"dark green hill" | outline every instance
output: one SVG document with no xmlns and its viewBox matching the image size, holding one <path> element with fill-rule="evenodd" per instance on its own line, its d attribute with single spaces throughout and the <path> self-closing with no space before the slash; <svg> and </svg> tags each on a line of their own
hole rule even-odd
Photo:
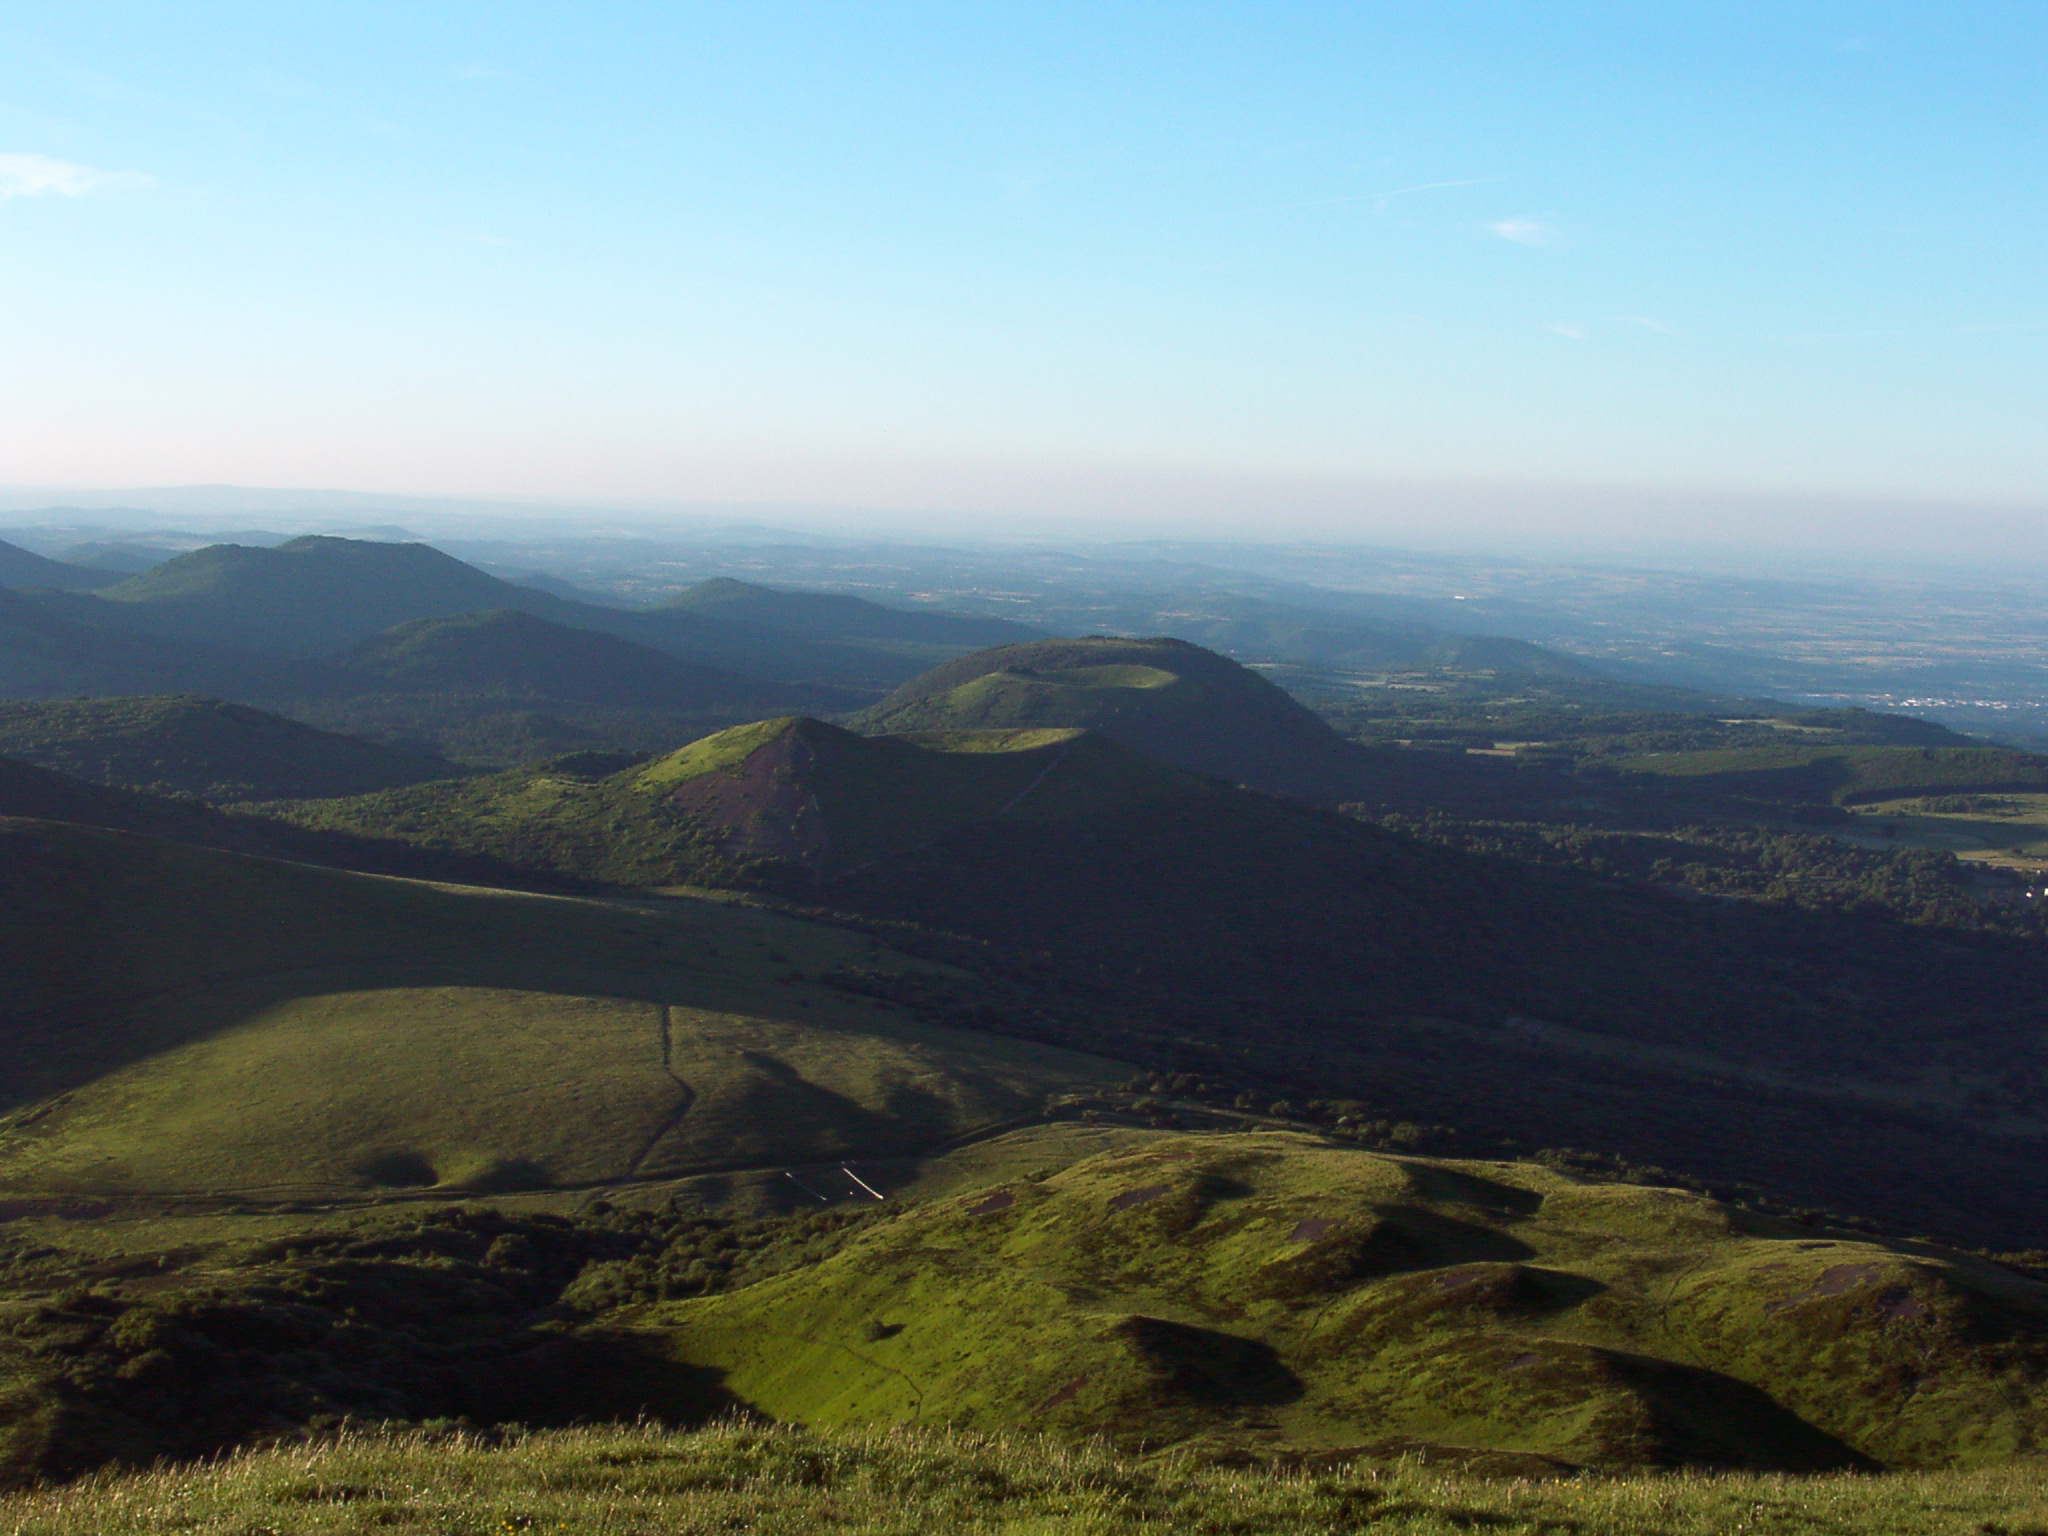
<svg viewBox="0 0 2048 1536">
<path fill-rule="evenodd" d="M 395 625 L 415 619 L 508 608 L 573 615 L 581 606 L 501 581 L 423 544 L 390 544 L 312 535 L 272 547 L 217 545 L 186 553 L 59 610 L 88 621 L 207 643 L 271 649 L 281 654 L 309 657 L 331 653 Z"/>
<path fill-rule="evenodd" d="M 31 587 L 82 590 L 103 586 L 119 579 L 118 573 L 51 559 L 0 540 L 0 587 L 16 588 Z"/>
<path fill-rule="evenodd" d="M 366 685 L 394 692 L 434 694 L 482 694 L 574 703 L 698 711 L 741 711 L 804 704 L 829 708 L 852 697 L 820 689 L 768 684 L 761 679 L 700 666 L 611 635 L 569 627 L 519 610 L 500 610 L 407 622 L 357 645 L 337 659 L 336 666 Z"/>
<path fill-rule="evenodd" d="M 570 877 L 630 885 L 732 884 L 807 891 L 880 861 L 910 853 L 961 827 L 997 820 L 1033 826 L 1226 792 L 1158 765 L 1105 738 L 1072 730 L 940 733 L 923 737 L 869 738 L 802 717 L 784 717 L 720 732 L 654 761 L 626 763 L 605 755 L 565 758 L 486 778 L 429 784 L 351 799 L 267 807 L 303 825 L 412 841 L 431 848 L 482 856 Z"/>
<path fill-rule="evenodd" d="M 854 596 L 773 589 L 728 578 L 715 578 L 701 583 L 655 606 L 654 612 L 679 611 L 771 634 L 840 641 L 894 641 L 970 649 L 1040 638 L 1044 632 L 1024 624 L 999 619 L 892 608 Z"/>
<path fill-rule="evenodd" d="M 457 771 L 447 762 L 328 732 L 246 706 L 186 695 L 44 702 L 0 702 L 0 754 L 98 783 L 221 801 L 353 795 L 452 775 Z"/>
<path fill-rule="evenodd" d="M 1320 800 L 1361 794 L 1375 771 L 1374 755 L 1340 739 L 1328 725 L 1282 690 L 1239 663 L 1188 642 L 1169 638 L 1135 640 L 1095 637 L 1001 646 L 945 663 L 902 687 L 854 719 L 860 729 L 881 733 L 973 729 L 1085 728 L 1108 736 L 1175 766 L 1279 793 Z"/>
</svg>

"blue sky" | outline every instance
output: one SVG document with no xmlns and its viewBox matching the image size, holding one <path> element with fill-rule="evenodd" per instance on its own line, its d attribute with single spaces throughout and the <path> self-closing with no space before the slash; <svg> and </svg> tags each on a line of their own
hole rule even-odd
<svg viewBox="0 0 2048 1536">
<path fill-rule="evenodd" d="M 16 4 L 0 23 L 0 481 L 64 487 L 217 482 L 644 501 L 763 501 L 1301 531 L 1620 529 L 1649 516 L 1679 531 L 1879 537 L 1946 507 L 1969 538 L 2008 539 L 2048 502 L 2048 5 L 2032 4 L 627 4 Z"/>
</svg>

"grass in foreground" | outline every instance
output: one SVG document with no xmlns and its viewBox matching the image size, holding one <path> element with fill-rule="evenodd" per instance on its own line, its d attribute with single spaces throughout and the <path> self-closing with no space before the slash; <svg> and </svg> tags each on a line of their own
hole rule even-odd
<svg viewBox="0 0 2048 1536">
<path fill-rule="evenodd" d="M 0 1531 L 15 1536 L 79 1536 L 109 1532 L 214 1532 L 258 1536 L 369 1532 L 494 1536 L 520 1531 L 655 1536 L 746 1530 L 850 1536 L 968 1531 L 1102 1533 L 1494 1532 L 1502 1536 L 1684 1536 L 1746 1532 L 2017 1536 L 2048 1530 L 2048 1471 L 2035 1464 L 1964 1473 L 1811 1476 L 1682 1474 L 1487 1478 L 1400 1461 L 1335 1469 L 1207 1466 L 1181 1455 L 1139 1460 L 1026 1438 L 975 1439 L 938 1433 L 832 1434 L 730 1425 L 684 1435 L 646 1427 L 532 1433 L 494 1446 L 471 1436 L 423 1433 L 345 1435 L 329 1442 L 242 1454 L 214 1464 L 97 1476 L 67 1487 L 0 1499 Z"/>
</svg>

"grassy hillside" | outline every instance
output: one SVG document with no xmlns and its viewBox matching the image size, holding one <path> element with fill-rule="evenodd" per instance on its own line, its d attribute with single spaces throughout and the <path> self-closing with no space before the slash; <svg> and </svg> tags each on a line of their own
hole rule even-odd
<svg viewBox="0 0 2048 1536">
<path fill-rule="evenodd" d="M 601 756 L 562 760 L 473 781 L 422 786 L 340 801 L 267 807 L 301 825 L 402 839 L 615 884 L 653 886 L 698 883 L 811 887 L 881 860 L 923 848 L 953 829 L 994 819 L 1033 824 L 1107 812 L 1138 803 L 1214 792 L 1098 737 L 1062 730 L 939 733 L 904 738 L 865 738 L 815 720 L 783 717 L 721 732 L 647 764 Z"/>
<path fill-rule="evenodd" d="M 2048 757 L 2006 748 L 1978 746 L 1840 746 L 1796 744 L 1699 751 L 1654 753 L 1616 759 L 1613 766 L 1624 772 L 1684 781 L 1688 788 L 1761 800 L 1819 802 L 1843 806 L 1913 795 L 2048 789 Z"/>
<path fill-rule="evenodd" d="M 1372 756 L 1338 738 L 1325 723 L 1275 685 L 1227 658 L 1177 639 L 1126 640 L 1097 638 L 1041 641 L 981 651 L 933 669 L 854 718 L 860 730 L 891 733 L 938 730 L 1076 728 L 1092 729 L 1175 766 L 1277 792 L 1324 800 L 1357 790 L 1373 776 Z"/>
<path fill-rule="evenodd" d="M 501 610 L 411 621 L 363 642 L 339 657 L 336 665 L 366 685 L 402 693 L 498 695 L 583 705 L 643 707 L 674 710 L 759 709 L 814 690 L 777 688 L 759 679 L 699 666 L 613 636 L 571 627 L 516 610 Z"/>
<path fill-rule="evenodd" d="M 1166 1530 L 1260 1536 L 1368 1529 L 1386 1536 L 1437 1536 L 1479 1528 L 1503 1536 L 1717 1536 L 1744 1529 L 1794 1529 L 1808 1536 L 1929 1536 L 2036 1529 L 2048 1507 L 2048 1481 L 2028 1463 L 1990 1471 L 1799 1477 L 1746 1473 L 1568 1477 L 1539 1460 L 1501 1457 L 1212 1461 L 1196 1456 L 1133 1456 L 1026 1435 L 987 1437 L 933 1429 L 822 1433 L 745 1424 L 681 1434 L 650 1426 L 578 1428 L 502 1438 L 441 1433 L 353 1434 L 195 1465 L 135 1473 L 14 1497 L 0 1511 L 23 1536 L 94 1536 L 112 1529 L 152 1536 L 213 1527 L 300 1536 L 369 1530 L 495 1532 L 533 1529 L 579 1536 L 676 1529 L 772 1530 L 794 1536 L 898 1536 L 904 1532 L 1054 1531 L 1139 1536 Z"/>
<path fill-rule="evenodd" d="M 451 775 L 455 770 L 446 762 L 323 731 L 249 707 L 199 697 L 174 695 L 37 703 L 0 701 L 0 754 L 94 782 L 221 801 L 357 794 Z"/>
<path fill-rule="evenodd" d="M 1639 1536 L 1712 1536 L 1769 1521 L 1818 1536 L 1948 1536 L 1955 1530 L 2031 1530 L 2048 1506 L 2048 1486 L 2030 1465 L 1979 1472 L 1797 1478 L 1737 1474 L 1559 1479 L 1538 1463 L 1527 1477 L 1502 1477 L 1496 1462 L 1209 1464 L 1197 1458 L 1117 1455 L 1104 1448 L 926 1432 L 816 1434 L 733 1424 L 693 1435 L 613 1426 L 521 1436 L 509 1442 L 433 1434 L 356 1436 L 26 1495 L 0 1506 L 24 1536 L 84 1536 L 104 1530 L 180 1533 L 191 1519 L 291 1536 L 355 1530 L 546 1530 L 577 1536 L 668 1527 L 888 1536 L 909 1530 L 1065 1530 L 1103 1536 L 1164 1530 L 1226 1530 L 1242 1536 L 1369 1528 L 1393 1536 L 1484 1528 L 1503 1536 Z"/>
<path fill-rule="evenodd" d="M 2048 1286 L 2004 1266 L 1933 1247 L 1772 1220 L 1665 1187 L 1597 1182 L 1531 1164 L 1379 1155 L 1284 1131 L 1118 1133 L 1069 1123 L 999 1138 L 1029 1149 L 992 1183 L 879 1202 L 840 1177 L 858 1203 L 762 1220 L 706 1208 L 720 1181 L 692 1180 L 675 1203 L 566 1202 L 561 1192 L 314 1208 L 272 1200 L 15 1199 L 0 1272 L 0 1479 L 211 1452 L 294 1426 L 470 1419 L 484 1426 L 771 1416 L 818 1431 L 952 1430 L 991 1439 L 1043 1433 L 1051 1459 L 1117 1442 L 1171 1465 L 1391 1469 L 1404 1460 L 1521 1479 L 1660 1466 L 1813 1469 L 2000 1465 L 2037 1455 Z"/>
<path fill-rule="evenodd" d="M 1546 1456 L 1585 1466 L 1697 1464 L 1785 1468 L 1988 1465 L 2037 1451 L 2048 1431 L 2048 1286 L 1983 1261 L 1775 1224 L 1677 1191 L 1587 1183 L 1524 1164 L 1430 1162 L 1331 1147 L 1294 1134 L 1176 1137 L 901 1214 L 864 1230 L 823 1262 L 721 1296 L 649 1306 L 625 1318 L 771 1418 L 815 1424 L 941 1423 L 974 1431 L 1057 1430 L 1136 1446 L 1191 1441 L 1271 1452 L 1392 1443 Z M 602 1266 L 577 1285 L 601 1286 Z"/>
<path fill-rule="evenodd" d="M 858 936 L 713 903 L 672 901 L 656 909 L 393 880 L 251 859 L 58 822 L 0 821 L 0 969 L 11 978 L 0 1026 L 6 1129 L 0 1140 L 0 1186 L 25 1194 L 340 1192 L 419 1188 L 584 1186 L 716 1168 L 910 1151 L 1036 1108 L 1048 1090 L 1100 1079 L 1109 1067 L 1070 1053 L 904 1021 L 882 1006 L 798 979 L 856 964 L 900 969 L 907 963 Z"/>
</svg>

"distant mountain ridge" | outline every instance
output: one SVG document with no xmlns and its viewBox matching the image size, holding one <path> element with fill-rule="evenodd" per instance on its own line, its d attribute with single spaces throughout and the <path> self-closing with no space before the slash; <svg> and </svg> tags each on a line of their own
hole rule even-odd
<svg viewBox="0 0 2048 1536">
<path fill-rule="evenodd" d="M 886 689 L 958 651 L 1036 632 L 1004 621 L 892 610 L 857 598 L 777 592 L 740 583 L 716 584 L 650 609 L 620 609 L 559 596 L 535 586 L 501 580 L 425 544 L 390 544 L 319 535 L 270 546 L 217 545 L 189 552 L 94 592 L 38 593 L 34 601 L 54 615 L 97 628 L 217 647 L 259 648 L 275 657 L 326 658 L 400 624 L 506 610 L 523 612 L 562 626 L 608 634 L 703 665 L 777 681 Z"/>
</svg>

